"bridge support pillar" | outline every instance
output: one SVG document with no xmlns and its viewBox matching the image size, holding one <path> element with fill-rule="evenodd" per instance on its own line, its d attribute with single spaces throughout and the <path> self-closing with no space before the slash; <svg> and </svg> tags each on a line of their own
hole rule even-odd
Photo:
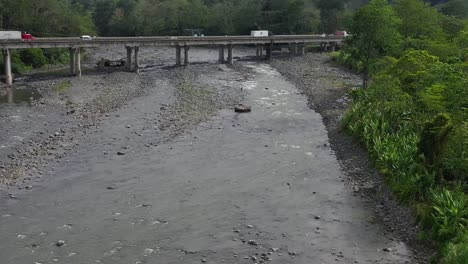
<svg viewBox="0 0 468 264">
<path fill-rule="evenodd" d="M 267 45 L 266 50 L 266 59 L 269 60 L 271 59 L 272 55 L 272 48 L 273 44 L 271 43 Z"/>
<path fill-rule="evenodd" d="M 219 63 L 224 63 L 225 61 L 225 56 L 224 58 L 225 53 L 224 49 L 224 45 L 219 45 L 219 60 L 218 58 Z"/>
<path fill-rule="evenodd" d="M 12 85 L 13 83 L 13 78 L 11 70 L 11 53 L 9 49 L 4 49 L 3 52 L 4 63 L 5 75 L 5 81 L 7 85 Z"/>
<path fill-rule="evenodd" d="M 184 66 L 188 66 L 189 64 L 189 49 L 190 47 L 186 45 L 184 45 Z"/>
<path fill-rule="evenodd" d="M 134 60 L 134 71 L 137 73 L 139 73 L 139 47 L 134 47 L 135 52 L 134 57 L 135 55 Z"/>
<path fill-rule="evenodd" d="M 300 55 L 305 55 L 305 43 L 301 43 L 300 46 Z"/>
<path fill-rule="evenodd" d="M 127 55 L 127 60 L 125 66 L 127 71 L 131 71 L 132 69 L 132 56 L 133 48 L 131 47 L 126 47 Z"/>
<path fill-rule="evenodd" d="M 232 66 L 233 62 L 233 46 L 234 45 L 230 44 L 228 46 L 228 64 L 231 64 Z"/>
<path fill-rule="evenodd" d="M 256 47 L 256 58 L 259 59 L 263 56 L 263 44 L 257 44 Z"/>
<path fill-rule="evenodd" d="M 77 51 L 73 48 L 69 48 L 70 60 L 70 74 L 74 75 L 76 72 L 75 68 L 76 62 L 76 58 L 75 51 Z"/>
<path fill-rule="evenodd" d="M 181 66 L 181 46 L 176 46 L 176 66 Z"/>
<path fill-rule="evenodd" d="M 331 43 L 331 48 L 332 52 L 335 52 L 336 48 L 336 43 Z"/>
<path fill-rule="evenodd" d="M 75 53 L 75 66 L 76 74 L 77 76 L 81 76 L 81 50 L 80 48 L 76 48 Z"/>
</svg>

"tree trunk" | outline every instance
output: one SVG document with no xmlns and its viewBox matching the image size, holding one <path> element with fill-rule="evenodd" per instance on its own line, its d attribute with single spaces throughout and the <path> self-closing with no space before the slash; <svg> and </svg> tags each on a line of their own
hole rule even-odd
<svg viewBox="0 0 468 264">
<path fill-rule="evenodd" d="M 363 74 L 363 84 L 362 84 L 364 89 L 368 87 L 368 83 L 369 75 L 367 70 L 365 70 Z"/>
</svg>

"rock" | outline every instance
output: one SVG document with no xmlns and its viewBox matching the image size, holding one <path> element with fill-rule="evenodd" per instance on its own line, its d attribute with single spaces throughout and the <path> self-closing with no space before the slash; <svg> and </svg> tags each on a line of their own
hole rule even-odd
<svg viewBox="0 0 468 264">
<path fill-rule="evenodd" d="M 250 106 L 246 106 L 241 104 L 238 105 L 234 107 L 235 112 L 240 113 L 247 113 L 252 111 L 250 110 L 252 110 Z"/>
<path fill-rule="evenodd" d="M 201 262 L 206 263 L 207 261 L 204 257 L 203 259 L 202 257 Z"/>
<path fill-rule="evenodd" d="M 112 190 L 116 188 L 112 186 L 111 186 L 107 186 L 106 188 L 110 190 Z"/>
<path fill-rule="evenodd" d="M 120 151 L 116 153 L 118 154 L 117 155 L 121 156 L 125 155 L 125 152 Z"/>
<path fill-rule="evenodd" d="M 247 228 L 253 228 L 253 225 L 247 225 Z"/>
<path fill-rule="evenodd" d="M 26 190 L 30 190 L 33 188 L 31 187 L 33 186 L 29 185 L 25 187 Z"/>
<path fill-rule="evenodd" d="M 248 243 L 250 245 L 258 245 L 258 242 L 254 240 L 249 240 Z"/>
<path fill-rule="evenodd" d="M 58 240 L 55 244 L 57 247 L 61 247 L 65 245 L 67 243 L 63 240 Z"/>
<path fill-rule="evenodd" d="M 314 219 L 317 220 L 321 219 L 320 216 L 315 216 Z"/>
<path fill-rule="evenodd" d="M 271 251 L 275 253 L 279 251 L 281 249 L 277 248 L 271 248 Z"/>
<path fill-rule="evenodd" d="M 386 252 L 391 252 L 394 250 L 391 248 L 384 248 L 383 251 Z"/>
</svg>

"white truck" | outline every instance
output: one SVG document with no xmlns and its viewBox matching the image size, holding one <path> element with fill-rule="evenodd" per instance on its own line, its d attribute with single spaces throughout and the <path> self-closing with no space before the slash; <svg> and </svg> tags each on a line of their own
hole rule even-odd
<svg viewBox="0 0 468 264">
<path fill-rule="evenodd" d="M 255 31 L 251 31 L 251 37 L 268 37 L 269 35 L 269 31 L 265 30 L 253 30 Z"/>
<path fill-rule="evenodd" d="M 20 31 L 0 31 L 0 41 L 3 40 L 21 40 L 22 38 L 22 32 Z"/>
</svg>

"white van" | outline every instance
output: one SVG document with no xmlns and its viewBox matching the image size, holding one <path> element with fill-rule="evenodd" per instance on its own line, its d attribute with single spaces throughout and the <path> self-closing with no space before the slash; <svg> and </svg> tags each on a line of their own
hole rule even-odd
<svg viewBox="0 0 468 264">
<path fill-rule="evenodd" d="M 83 35 L 79 38 L 82 40 L 92 40 L 95 39 L 91 36 L 87 35 Z"/>
</svg>

